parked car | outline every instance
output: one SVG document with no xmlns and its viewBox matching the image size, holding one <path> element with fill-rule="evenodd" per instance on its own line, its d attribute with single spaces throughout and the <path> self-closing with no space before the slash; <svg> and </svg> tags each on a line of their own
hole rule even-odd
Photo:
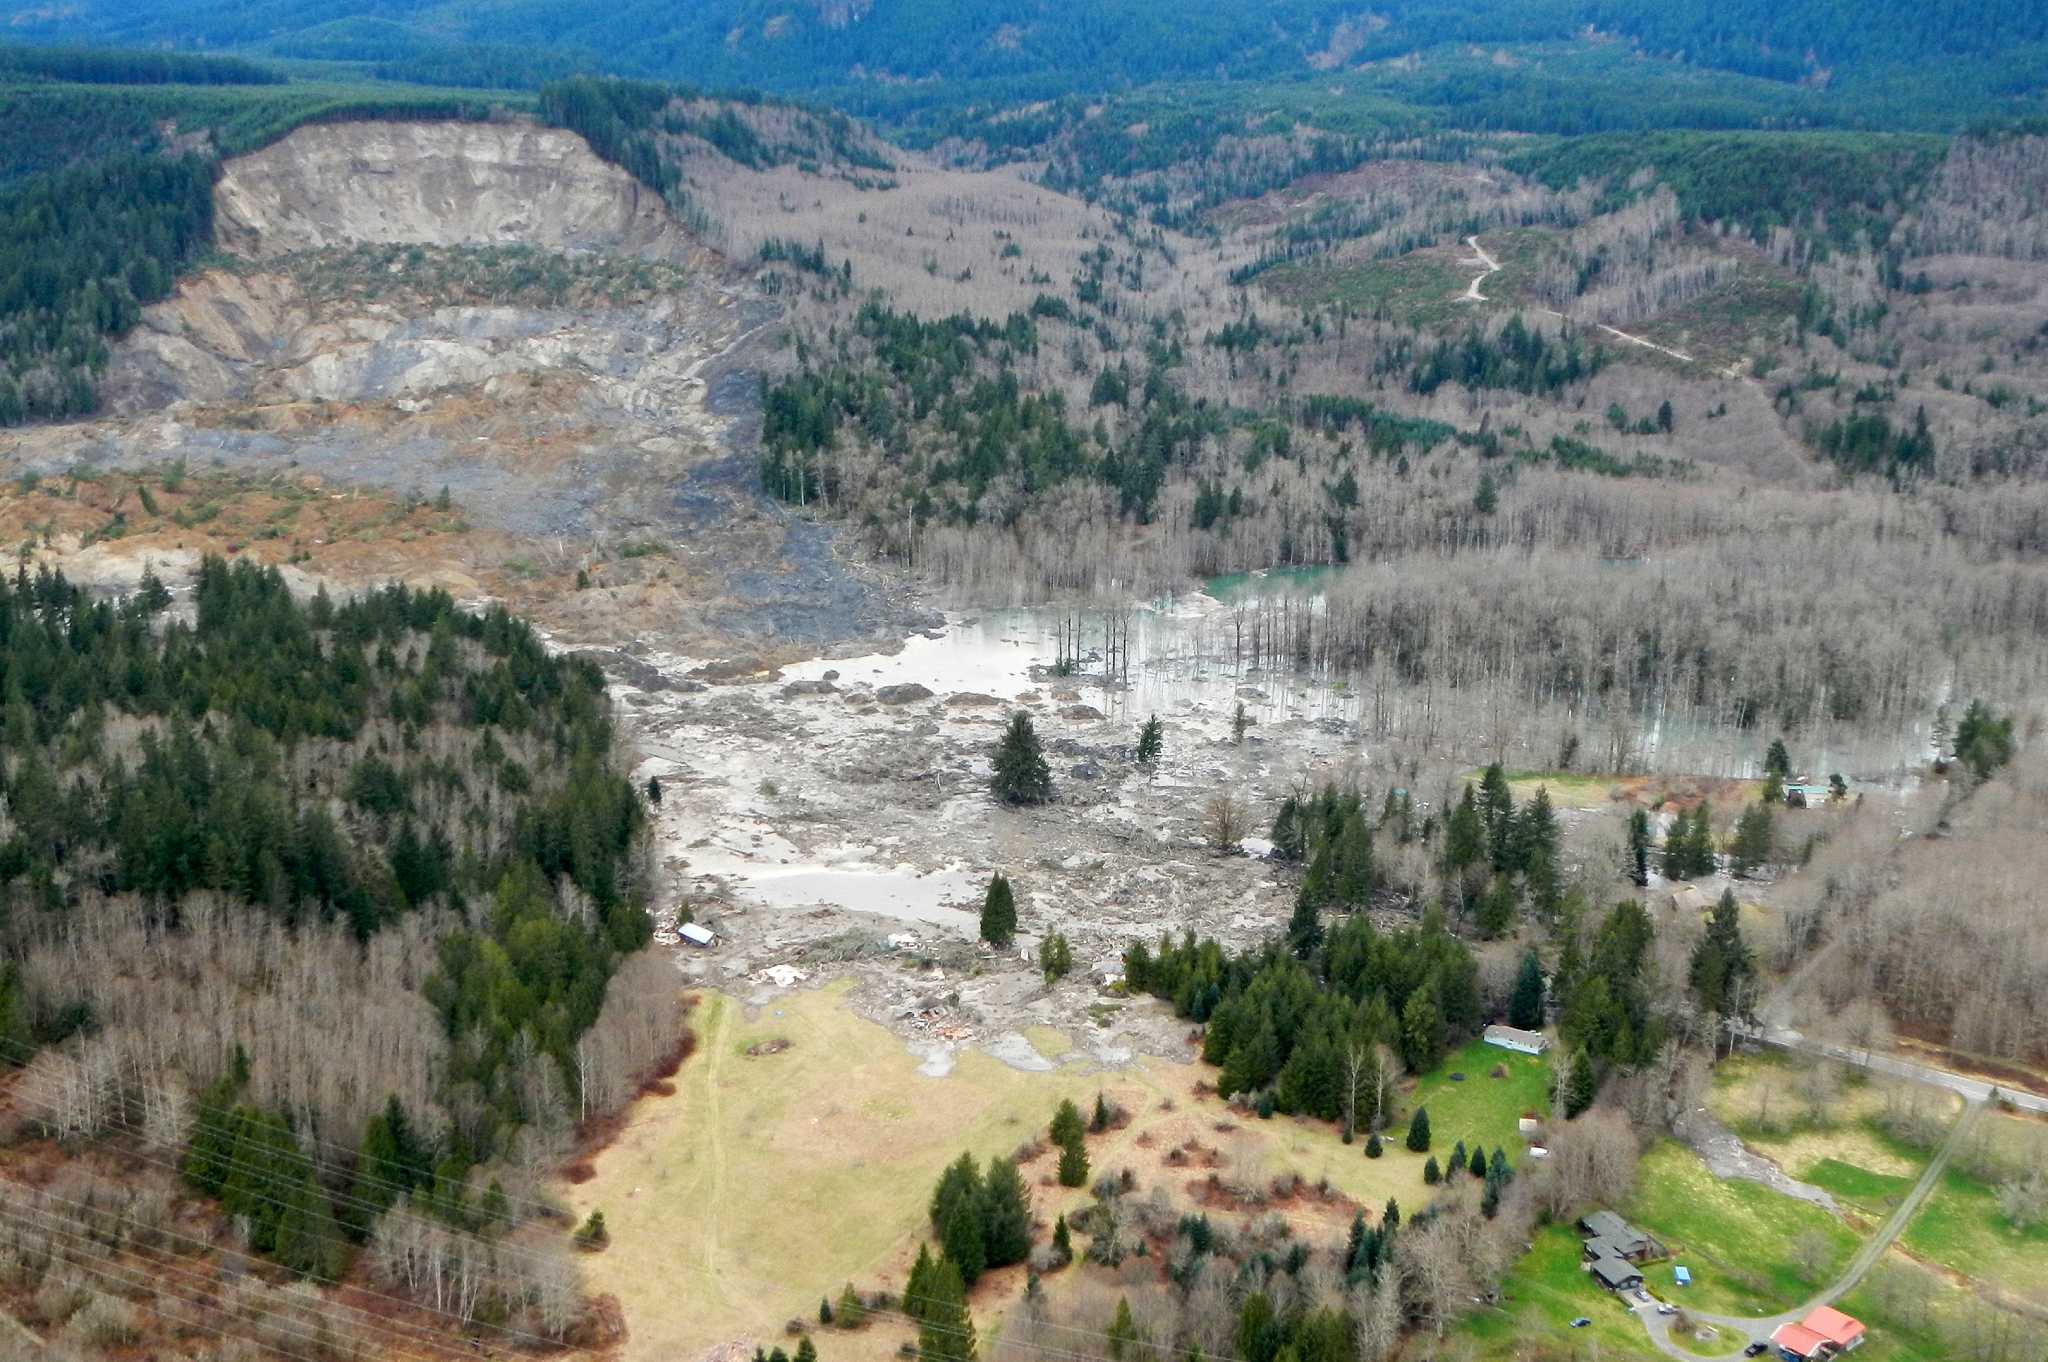
<svg viewBox="0 0 2048 1362">
<path fill-rule="evenodd" d="M 1671 1316 L 1678 1313 L 1678 1308 L 1670 1303 L 1664 1302 L 1660 1302 L 1657 1307 L 1657 1314 L 1664 1316 Z"/>
<path fill-rule="evenodd" d="M 1766 1340 L 1755 1340 L 1748 1344 L 1743 1351 L 1742 1355 L 1746 1358 L 1756 1357 L 1767 1351 L 1770 1345 Z"/>
<path fill-rule="evenodd" d="M 1570 1327 L 1575 1329 L 1587 1327 L 1592 1322 L 1589 1317 L 1581 1316 L 1570 1321 Z"/>
</svg>

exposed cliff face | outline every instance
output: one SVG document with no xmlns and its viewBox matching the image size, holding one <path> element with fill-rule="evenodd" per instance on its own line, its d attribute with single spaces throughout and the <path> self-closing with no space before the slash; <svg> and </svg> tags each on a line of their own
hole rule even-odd
<svg viewBox="0 0 2048 1362">
<path fill-rule="evenodd" d="M 690 244 L 657 197 L 622 170 L 601 160 L 573 133 L 520 123 L 356 122 L 302 127 L 273 146 L 228 163 L 215 194 L 217 241 L 227 251 L 258 258 L 306 250 L 369 243 L 460 245 L 522 244 L 563 252 L 596 250 L 666 258 L 684 257 Z"/>
<path fill-rule="evenodd" d="M 223 250 L 257 262 L 252 268 L 208 271 L 186 281 L 172 299 L 145 310 L 142 324 L 120 343 L 103 391 L 111 411 L 133 414 L 181 401 L 261 403 L 409 399 L 523 373 L 568 370 L 593 378 L 607 400 L 674 421 L 694 396 L 680 380 L 735 335 L 715 256 L 698 249 L 657 198 L 623 171 L 601 160 L 573 133 L 522 124 L 355 122 L 304 127 L 265 150 L 229 162 L 216 189 L 216 239 Z M 563 258 L 667 262 L 612 270 L 596 287 L 627 303 L 535 299 L 534 278 L 576 273 Z M 419 247 L 383 262 L 393 288 L 376 296 L 339 294 L 325 285 L 353 247 Z M 494 305 L 450 305 L 438 291 L 450 253 L 463 254 Z"/>
</svg>

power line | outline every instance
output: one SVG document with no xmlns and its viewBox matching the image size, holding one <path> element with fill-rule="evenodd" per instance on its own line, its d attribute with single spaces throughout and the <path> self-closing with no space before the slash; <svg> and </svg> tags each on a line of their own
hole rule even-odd
<svg viewBox="0 0 2048 1362">
<path fill-rule="evenodd" d="M 389 1334 L 394 1341 L 390 1346 L 416 1345 L 441 1352 L 451 1352 L 451 1346 L 418 1325 L 386 1320 L 361 1307 L 322 1296 L 308 1309 L 342 1326 Z M 95 1245 L 100 1242 L 82 1217 L 69 1217 L 41 1205 L 27 1206 L 17 1203 L 0 1209 L 0 1215 L 35 1216 L 49 1223 L 39 1226 L 49 1232 L 66 1234 Z M 201 1251 L 213 1251 L 215 1245 L 170 1230 L 158 1229 L 151 1231 L 169 1240 L 194 1246 Z M 368 1291 L 366 1295 L 453 1318 L 452 1313 Z M 45 1192 L 40 1193 L 44 1202 L 55 1202 L 88 1210 L 93 1209 L 87 1204 Z M 348 1311 L 360 1319 L 348 1319 L 327 1315 L 327 1310 Z M 174 1256 L 165 1253 L 162 1258 L 167 1266 L 180 1267 Z M 401 1355 L 425 1361 L 425 1354 L 407 1352 Z M 148 1256 L 148 1250 L 137 1247 L 130 1250 L 138 1256 Z M 22 1186 L 1 1181 L 0 1185 Z M 78 1229 L 65 1228 L 71 1225 L 82 1226 Z M 183 1271 L 197 1273 L 196 1267 Z"/>
<path fill-rule="evenodd" d="M 557 1350 L 565 1346 L 561 1342 L 507 1325 L 483 1323 L 403 1297 L 359 1287 L 366 1295 L 411 1309 L 419 1309 L 454 1321 L 464 1327 L 480 1324 L 501 1334 Z M 546 1262 L 538 1253 L 506 1244 L 492 1244 L 493 1252 L 533 1265 Z M 182 1177 L 178 1165 L 132 1150 L 129 1156 Z M 312 1234 L 320 1242 L 339 1246 L 352 1253 L 359 1247 L 344 1236 L 337 1234 Z M 288 1203 L 252 1190 L 249 1195 L 259 1202 L 281 1210 L 289 1209 Z M 223 1158 L 223 1162 L 259 1177 L 270 1178 L 269 1172 L 235 1160 Z M 213 1247 L 191 1237 L 164 1231 L 167 1237 L 208 1248 Z M 52 1198 L 87 1209 L 86 1205 L 63 1198 Z M 589 1352 L 585 1349 L 573 1349 L 577 1352 Z"/>
<path fill-rule="evenodd" d="M 104 1253 L 98 1253 L 100 1260 L 108 1264 L 108 1268 L 97 1268 L 76 1258 L 65 1259 L 69 1265 L 122 1289 L 143 1292 L 159 1308 L 165 1299 L 189 1306 L 199 1312 L 219 1309 L 204 1298 L 186 1296 L 162 1287 L 153 1278 L 129 1274 L 125 1268 L 117 1276 L 112 1258 Z M 196 1318 L 173 1319 L 187 1328 L 202 1329 L 223 1339 L 240 1338 L 299 1362 L 319 1362 L 315 1358 L 248 1333 L 228 1330 Z M 303 1341 L 311 1338 L 280 1323 L 278 1329 Z M 15 1208 L 0 1207 L 0 1215 L 15 1214 Z"/>
</svg>

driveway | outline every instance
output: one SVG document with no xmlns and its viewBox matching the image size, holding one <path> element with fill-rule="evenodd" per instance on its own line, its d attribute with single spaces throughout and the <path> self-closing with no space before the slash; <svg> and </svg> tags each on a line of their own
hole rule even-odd
<svg viewBox="0 0 2048 1362">
<path fill-rule="evenodd" d="M 1964 1093 L 1969 1103 L 1914 1186 L 1877 1232 L 1860 1247 L 1840 1277 L 1818 1295 L 1790 1310 L 1766 1317 L 1735 1317 L 1687 1309 L 1691 1317 L 1740 1334 L 1745 1339 L 1767 1338 L 1780 1324 L 1801 1320 L 1817 1306 L 1830 1305 L 1853 1290 L 1899 1236 L 1937 1185 L 1961 1140 L 1985 1109 L 1981 1098 Z M 1664 1353 L 1685 1362 L 1697 1362 L 1698 1356 L 1670 1338 L 1670 1317 L 1658 1315 L 1654 1304 L 1633 1307 L 1652 1342 Z"/>
</svg>

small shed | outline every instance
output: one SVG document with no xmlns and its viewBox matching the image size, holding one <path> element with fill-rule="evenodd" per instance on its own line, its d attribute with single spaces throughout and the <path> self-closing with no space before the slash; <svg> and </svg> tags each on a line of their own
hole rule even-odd
<svg viewBox="0 0 2048 1362">
<path fill-rule="evenodd" d="M 696 923 L 682 923 L 678 929 L 678 934 L 684 943 L 700 948 L 708 948 L 716 944 L 717 938 L 715 933 Z"/>
<path fill-rule="evenodd" d="M 1674 1280 L 1676 1285 L 1680 1287 L 1686 1287 L 1690 1286 L 1692 1279 L 1688 1268 L 1683 1265 L 1676 1265 L 1674 1269 Z"/>
<path fill-rule="evenodd" d="M 1695 884 L 1685 883 L 1674 887 L 1669 894 L 1669 907 L 1676 912 L 1689 912 L 1704 913 L 1712 906 L 1705 892 Z"/>
<path fill-rule="evenodd" d="M 1486 1028 L 1483 1037 L 1485 1043 L 1529 1055 L 1541 1055 L 1548 1050 L 1550 1042 L 1541 1032 L 1525 1030 L 1507 1025 L 1495 1024 Z"/>
<path fill-rule="evenodd" d="M 1642 1285 L 1643 1279 L 1640 1270 L 1626 1260 L 1612 1257 L 1601 1257 L 1590 1263 L 1590 1271 L 1602 1284 L 1611 1290 L 1620 1291 L 1634 1290 Z"/>
</svg>

